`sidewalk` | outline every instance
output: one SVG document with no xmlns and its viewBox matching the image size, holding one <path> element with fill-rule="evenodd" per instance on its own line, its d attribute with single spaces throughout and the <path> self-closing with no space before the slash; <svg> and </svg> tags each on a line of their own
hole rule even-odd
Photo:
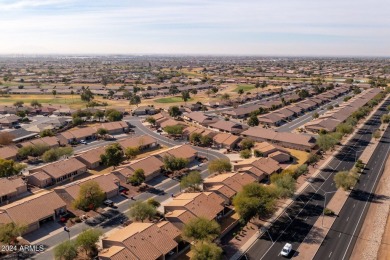
<svg viewBox="0 0 390 260">
<path fill-rule="evenodd" d="M 308 234 L 304 240 L 300 245 L 297 250 L 300 254 L 295 258 L 301 260 L 306 260 L 313 259 L 318 250 L 333 224 L 336 219 L 334 216 L 323 216 L 319 217 Z M 342 189 L 338 189 L 335 194 L 326 206 L 328 208 L 334 211 L 337 216 L 347 200 L 349 196 L 349 192 L 346 192 Z M 366 164 L 372 155 L 379 143 L 379 140 L 372 140 L 369 144 L 364 150 L 359 158 Z M 382 129 L 383 125 L 379 128 Z"/>
<path fill-rule="evenodd" d="M 299 196 L 310 184 L 307 180 L 311 178 L 316 178 L 324 168 L 326 168 L 330 162 L 331 162 L 344 146 L 346 144 L 355 136 L 362 126 L 364 126 L 365 122 L 370 119 L 377 110 L 385 101 L 389 97 L 385 97 L 383 101 L 377 105 L 377 107 L 366 117 L 364 121 L 360 122 L 355 128 L 353 132 L 345 138 L 340 141 L 341 145 L 337 146 L 337 148 L 330 154 L 326 154 L 327 158 L 325 160 L 318 163 L 322 167 L 319 167 L 316 171 L 314 167 L 309 167 L 309 172 L 307 175 L 306 180 L 297 190 L 294 194 L 292 199 L 286 200 L 285 207 L 278 209 L 273 215 L 269 221 L 265 223 L 263 227 L 266 229 L 270 227 L 276 219 L 280 217 L 287 208 L 293 203 L 293 199 Z M 248 250 L 256 240 L 258 237 L 262 236 L 264 232 L 258 231 L 257 233 L 248 239 L 245 243 L 229 260 L 236 260 L 240 258 L 244 252 Z M 374 140 L 366 147 L 362 154 L 359 158 L 365 163 L 367 162 L 380 140 Z M 313 246 L 311 250 L 317 251 L 328 231 L 328 228 L 325 235 L 321 240 L 316 250 Z M 346 197 L 344 201 L 341 206 L 340 211 L 348 196 L 344 196 Z M 313 236 L 310 231 L 307 237 Z M 305 257 L 306 254 L 302 254 L 298 257 Z M 318 228 L 318 224 L 316 228 L 312 228 L 313 231 Z M 321 228 L 322 226 L 322 219 L 320 223 Z M 335 195 L 331 201 L 336 197 L 336 193 Z M 337 209 L 337 203 L 334 207 Z M 313 259 L 311 258 L 302 258 L 305 259 Z M 299 178 L 297 182 L 299 185 Z M 383 125 L 379 128 L 382 129 Z M 314 224 L 316 225 L 319 220 Z M 339 198 L 342 195 L 338 195 Z M 313 170 L 314 172 L 310 174 Z M 330 201 L 328 205 L 331 203 Z M 333 209 L 335 212 L 337 211 Z"/>
</svg>

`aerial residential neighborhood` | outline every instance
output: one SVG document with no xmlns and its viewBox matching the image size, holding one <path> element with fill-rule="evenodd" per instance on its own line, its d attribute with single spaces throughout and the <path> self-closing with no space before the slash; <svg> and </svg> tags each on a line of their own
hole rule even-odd
<svg viewBox="0 0 390 260">
<path fill-rule="evenodd" d="M 0 259 L 111 260 L 253 260 L 294 259 L 301 260 L 390 259 L 390 76 L 388 3 L 378 0 L 369 5 L 360 1 L 223 1 L 58 1 L 0 0 L 0 32 L 3 37 L 0 46 Z"/>
</svg>

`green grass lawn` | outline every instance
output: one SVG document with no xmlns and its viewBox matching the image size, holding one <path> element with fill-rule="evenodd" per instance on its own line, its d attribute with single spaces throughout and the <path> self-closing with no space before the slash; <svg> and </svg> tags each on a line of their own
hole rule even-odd
<svg viewBox="0 0 390 260">
<path fill-rule="evenodd" d="M 171 103 L 184 102 L 182 98 L 180 97 L 166 97 L 168 98 L 164 98 L 156 99 L 155 102 L 158 103 Z M 193 100 L 191 97 L 187 102 Z"/>
<path fill-rule="evenodd" d="M 246 92 L 255 88 L 255 86 L 251 84 L 238 84 L 236 89 L 234 89 L 234 92 L 238 92 L 239 89 L 243 89 L 244 91 L 245 92 Z"/>
<path fill-rule="evenodd" d="M 84 103 L 86 102 L 81 101 L 80 97 L 76 96 L 73 97 L 69 95 L 69 96 L 63 95 L 65 96 L 57 96 L 55 99 L 53 96 L 47 95 L 12 95 L 8 97 L 1 97 L 0 95 L 0 104 L 4 104 L 11 105 L 17 101 L 21 101 L 25 103 L 23 104 L 29 105 L 33 100 L 37 100 L 39 103 L 44 104 L 61 104 L 73 107 L 80 107 L 86 104 Z"/>
</svg>

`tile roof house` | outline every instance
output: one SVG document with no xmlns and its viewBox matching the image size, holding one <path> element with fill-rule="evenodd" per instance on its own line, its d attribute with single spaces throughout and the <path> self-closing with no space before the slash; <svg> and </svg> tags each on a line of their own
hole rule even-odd
<svg viewBox="0 0 390 260">
<path fill-rule="evenodd" d="M 201 112 L 192 112 L 183 116 L 183 118 L 191 122 L 194 122 L 198 124 L 206 126 L 214 123 L 218 121 L 218 118 L 209 116 Z"/>
<path fill-rule="evenodd" d="M 173 156 L 177 158 L 184 158 L 188 160 L 190 162 L 194 161 L 198 156 L 198 152 L 190 145 L 186 144 L 187 145 L 182 145 L 173 147 L 161 153 L 155 155 L 162 160 L 163 160 L 165 156 Z"/>
<path fill-rule="evenodd" d="M 119 134 L 128 132 L 129 128 L 128 124 L 126 122 L 122 121 L 118 121 L 116 122 L 111 122 L 103 123 L 97 128 L 102 128 L 107 130 L 109 135 L 110 134 L 112 135 L 115 134 Z"/>
<path fill-rule="evenodd" d="M 150 156 L 133 162 L 126 166 L 128 168 L 134 172 L 135 170 L 139 169 L 143 169 L 144 171 L 145 177 L 145 181 L 148 181 L 160 175 L 161 173 L 162 168 L 165 164 L 159 159 L 155 156 Z"/>
<path fill-rule="evenodd" d="M 18 148 L 16 146 L 12 145 L 8 145 L 0 148 L 0 158 L 3 159 L 12 160 L 16 160 L 17 158 Z"/>
<path fill-rule="evenodd" d="M 282 169 L 281 168 L 278 162 L 270 158 L 251 158 L 253 159 L 244 160 L 233 165 L 233 169 L 240 172 L 245 172 L 252 175 L 258 182 L 265 180 L 266 182 L 269 178 L 269 176 L 280 171 Z"/>
<path fill-rule="evenodd" d="M 213 138 L 213 142 L 214 146 L 216 146 L 220 148 L 233 149 L 238 145 L 241 140 L 241 137 L 226 133 L 217 133 Z"/>
<path fill-rule="evenodd" d="M 56 136 L 59 140 L 61 144 L 68 144 L 75 141 L 87 140 L 91 140 L 95 139 L 97 129 L 93 127 L 81 127 L 79 128 L 75 128 L 61 133 Z"/>
<path fill-rule="evenodd" d="M 188 210 L 193 214 L 198 217 L 204 217 L 210 220 L 215 219 L 219 216 L 224 215 L 224 206 L 225 200 L 221 197 L 214 193 L 208 192 L 203 192 L 199 193 L 183 193 L 173 198 L 173 200 L 168 203 L 164 205 L 164 213 L 170 212 L 176 210 Z"/>
<path fill-rule="evenodd" d="M 98 184 L 105 194 L 107 199 L 111 198 L 119 194 L 119 182 L 117 178 L 114 174 L 111 173 L 107 174 L 95 176 L 92 176 L 87 179 L 83 179 L 54 189 L 57 194 L 65 201 L 70 203 L 77 198 L 80 190 L 81 185 L 92 181 Z M 67 200 L 71 199 L 71 201 Z"/>
<path fill-rule="evenodd" d="M 57 138 L 57 137 L 52 136 L 52 137 L 47 136 L 45 137 L 40 138 L 36 139 L 33 139 L 19 144 L 18 146 L 23 147 L 33 145 L 46 145 L 50 147 L 50 148 L 54 148 L 59 147 L 59 142 Z"/>
<path fill-rule="evenodd" d="M 86 172 L 87 170 L 87 166 L 75 158 L 74 157 L 69 159 L 59 161 L 52 163 L 30 170 L 30 175 L 27 176 L 27 179 L 31 178 L 31 174 L 38 172 L 43 172 L 51 177 L 51 184 L 56 184 L 70 179 L 71 180 L 76 176 Z"/>
<path fill-rule="evenodd" d="M 105 153 L 106 146 L 101 146 L 81 153 L 77 155 L 74 157 L 82 163 L 86 165 L 88 169 L 94 169 L 101 165 L 102 164 L 101 159 L 101 155 Z"/>
<path fill-rule="evenodd" d="M 142 136 L 128 138 L 121 140 L 118 142 L 122 147 L 124 150 L 129 147 L 137 147 L 141 150 L 143 150 L 157 147 L 158 145 L 157 140 L 152 137 L 148 135 L 140 135 Z"/>
<path fill-rule="evenodd" d="M 26 233 L 39 229 L 42 223 L 49 220 L 56 220 L 60 213 L 66 212 L 66 205 L 64 201 L 54 192 L 45 192 L 27 197 L 23 199 L 7 205 L 0 207 L 0 212 L 5 212 L 9 218 L 11 220 L 16 223 L 20 223 L 28 226 Z"/>
<path fill-rule="evenodd" d="M 172 224 L 137 223 L 133 223 L 111 234 L 102 240 L 103 250 L 101 254 L 107 254 L 103 249 L 115 247 L 110 254 L 121 252 L 124 248 L 131 252 L 129 259 L 133 258 L 147 260 L 165 259 L 171 251 L 177 254 L 180 231 Z M 111 257 L 106 259 L 112 259 Z"/>
<path fill-rule="evenodd" d="M 0 204 L 7 203 L 11 200 L 15 199 L 21 196 L 22 195 L 27 193 L 27 184 L 23 179 L 19 178 L 14 179 L 4 178 L 0 178 Z"/>
<path fill-rule="evenodd" d="M 222 132 L 226 132 L 234 134 L 238 134 L 249 128 L 247 126 L 232 122 L 230 121 L 220 120 L 215 123 L 209 125 L 210 128 L 215 129 L 216 129 Z"/>
</svg>

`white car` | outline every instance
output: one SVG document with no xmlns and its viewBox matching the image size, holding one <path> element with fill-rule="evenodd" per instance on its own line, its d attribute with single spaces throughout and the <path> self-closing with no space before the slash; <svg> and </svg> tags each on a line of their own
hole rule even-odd
<svg viewBox="0 0 390 260">
<path fill-rule="evenodd" d="M 283 256 L 287 256 L 285 257 L 289 256 L 289 253 L 290 255 L 292 249 L 292 245 L 290 243 L 286 243 L 282 250 L 280 254 Z"/>
</svg>

